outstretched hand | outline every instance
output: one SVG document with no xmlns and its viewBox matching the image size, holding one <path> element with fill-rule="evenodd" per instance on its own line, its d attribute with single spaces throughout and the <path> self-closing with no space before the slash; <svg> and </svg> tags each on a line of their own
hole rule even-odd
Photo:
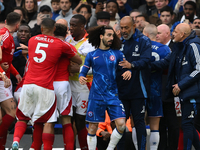
<svg viewBox="0 0 200 150">
<path fill-rule="evenodd" d="M 123 66 L 121 67 L 123 68 L 131 69 L 131 63 L 130 63 L 124 58 L 122 59 L 124 60 L 119 62 L 119 66 Z"/>
</svg>

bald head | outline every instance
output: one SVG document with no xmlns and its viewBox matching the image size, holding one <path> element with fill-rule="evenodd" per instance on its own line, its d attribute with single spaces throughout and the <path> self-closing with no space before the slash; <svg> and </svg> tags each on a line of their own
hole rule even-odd
<svg viewBox="0 0 200 150">
<path fill-rule="evenodd" d="M 163 30 L 165 32 L 170 33 L 170 29 L 168 25 L 164 24 L 162 24 L 158 26 L 157 27 L 158 30 Z"/>
<path fill-rule="evenodd" d="M 133 19 L 129 16 L 126 16 L 122 18 L 120 22 L 121 23 L 129 23 L 133 25 L 134 23 Z"/>
<path fill-rule="evenodd" d="M 166 44 L 170 41 L 171 37 L 169 25 L 168 27 L 166 24 L 162 24 L 158 26 L 157 29 L 158 32 L 156 37 L 156 41 L 165 45 Z"/>
<path fill-rule="evenodd" d="M 189 25 L 190 24 L 182 23 L 180 24 L 178 24 L 173 32 L 174 39 L 172 40 L 175 42 L 181 42 L 188 37 L 191 33 L 191 29 Z"/>
<path fill-rule="evenodd" d="M 125 40 L 129 40 L 134 33 L 135 33 L 135 29 L 136 25 L 135 24 L 130 16 L 126 16 L 122 18 L 120 22 L 120 26 L 122 35 Z"/>
<path fill-rule="evenodd" d="M 191 30 L 190 25 L 185 23 L 180 23 L 182 24 L 178 24 L 176 28 L 178 28 L 176 29 L 183 33 L 187 36 L 189 36 L 191 32 Z"/>
<path fill-rule="evenodd" d="M 56 23 L 64 25 L 67 27 L 68 27 L 68 22 L 64 19 L 58 19 L 56 22 Z"/>
<path fill-rule="evenodd" d="M 157 31 L 157 27 L 153 24 L 149 24 L 147 25 L 146 25 L 143 31 L 143 34 L 150 38 L 153 42 L 154 41 L 156 40 Z"/>
<path fill-rule="evenodd" d="M 57 37 L 61 39 L 62 40 L 64 40 L 66 36 L 66 35 L 68 32 L 68 22 L 64 19 L 58 19 L 56 22 L 55 26 L 56 28 L 54 32 L 55 37 Z"/>
</svg>

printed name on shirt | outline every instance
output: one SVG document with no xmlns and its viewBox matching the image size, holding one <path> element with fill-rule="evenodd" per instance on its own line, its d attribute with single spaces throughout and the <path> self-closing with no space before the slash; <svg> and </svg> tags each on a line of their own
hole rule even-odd
<svg viewBox="0 0 200 150">
<path fill-rule="evenodd" d="M 55 41 L 53 39 L 44 37 L 35 37 L 35 40 L 43 41 L 53 43 Z"/>
<path fill-rule="evenodd" d="M 152 45 L 152 49 L 153 49 L 157 50 L 159 47 L 155 45 Z"/>
</svg>

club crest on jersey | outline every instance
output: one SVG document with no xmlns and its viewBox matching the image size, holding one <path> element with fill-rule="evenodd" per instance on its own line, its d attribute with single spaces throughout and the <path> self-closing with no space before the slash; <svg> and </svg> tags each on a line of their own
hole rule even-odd
<svg viewBox="0 0 200 150">
<path fill-rule="evenodd" d="M 94 115 L 92 111 L 89 111 L 88 113 L 88 117 L 92 118 Z"/>
<path fill-rule="evenodd" d="M 115 56 L 113 55 L 112 55 L 108 58 L 112 61 L 116 60 L 115 59 Z"/>
<path fill-rule="evenodd" d="M 135 52 L 138 52 L 139 46 L 137 44 L 135 47 Z"/>
</svg>

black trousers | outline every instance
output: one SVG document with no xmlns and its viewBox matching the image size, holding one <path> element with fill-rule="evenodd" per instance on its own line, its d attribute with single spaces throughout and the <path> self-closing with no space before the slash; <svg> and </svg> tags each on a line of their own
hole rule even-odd
<svg viewBox="0 0 200 150">
<path fill-rule="evenodd" d="M 177 150 L 178 146 L 179 134 L 179 123 L 176 115 L 175 106 L 174 102 L 173 101 L 171 102 L 163 102 L 163 111 L 164 117 L 161 118 L 160 123 L 159 130 L 160 136 L 160 140 L 158 148 L 158 150 Z"/>
<path fill-rule="evenodd" d="M 195 117 L 194 121 L 194 125 L 197 131 L 200 133 L 200 104 L 197 109 L 197 115 Z"/>
</svg>

